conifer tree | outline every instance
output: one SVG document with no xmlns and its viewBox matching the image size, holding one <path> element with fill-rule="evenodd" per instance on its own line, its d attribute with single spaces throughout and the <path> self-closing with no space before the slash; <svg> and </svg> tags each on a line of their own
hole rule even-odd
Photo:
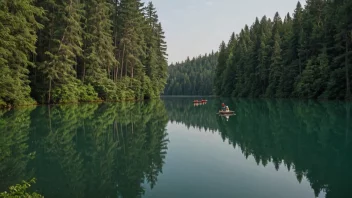
<svg viewBox="0 0 352 198">
<path fill-rule="evenodd" d="M 87 84 L 92 84 L 99 96 L 103 99 L 115 100 L 118 99 L 114 83 L 117 79 L 118 73 L 117 74 L 118 63 L 115 58 L 111 27 L 112 27 L 112 23 L 110 15 L 111 5 L 110 3 L 103 0 L 88 0 L 85 5 L 86 11 L 86 25 L 84 31 L 85 35 L 84 48 L 84 62 L 82 70 L 82 81 Z"/>
<path fill-rule="evenodd" d="M 89 92 L 81 88 L 81 83 L 77 78 L 77 58 L 82 55 L 82 43 L 83 41 L 82 36 L 83 32 L 81 22 L 83 15 L 83 11 L 82 4 L 77 0 L 72 0 L 68 2 L 66 1 L 48 2 L 49 10 L 51 5 L 54 14 L 48 16 L 49 22 L 48 26 L 50 33 L 49 38 L 50 40 L 44 54 L 45 55 L 44 60 L 40 65 L 39 70 L 42 74 L 43 80 L 42 85 L 44 85 L 42 92 L 44 92 L 40 99 L 49 103 L 66 102 L 76 102 L 82 100 L 87 100 L 95 98 L 96 94 L 91 92 L 92 88 L 88 86 Z M 88 98 L 85 97 L 86 93 L 88 93 Z M 57 13 L 64 13 L 64 15 L 60 15 Z"/>
<path fill-rule="evenodd" d="M 222 83 L 223 73 L 226 68 L 227 54 L 227 50 L 225 42 L 223 41 L 220 46 L 219 50 L 219 54 L 218 63 L 216 67 L 214 80 L 214 84 L 216 93 L 216 95 L 221 95 L 222 93 Z"/>
<path fill-rule="evenodd" d="M 165 88 L 164 94 L 167 95 L 213 95 L 213 81 L 215 74 L 215 70 L 217 63 L 218 57 L 218 53 L 212 53 L 210 54 L 206 54 L 180 63 L 172 64 L 168 67 L 168 72 L 169 76 L 167 79 L 167 84 Z"/>
<path fill-rule="evenodd" d="M 157 16 L 156 10 L 152 2 L 149 2 L 145 10 L 145 15 L 147 25 L 146 29 L 146 33 L 144 35 L 145 40 L 146 44 L 146 56 L 145 63 L 146 69 L 145 67 L 147 78 L 146 76 L 144 82 L 146 84 L 150 83 L 154 89 L 150 89 L 144 88 L 149 93 L 146 93 L 147 97 L 152 97 L 155 95 L 159 95 L 162 91 L 166 83 L 167 68 L 166 51 L 166 44 L 163 30 L 162 29 L 161 24 L 158 19 L 158 14 Z"/>
<path fill-rule="evenodd" d="M 2 0 L 0 3 L 0 106 L 15 105 L 30 103 L 34 102 L 30 96 L 31 89 L 29 85 L 29 81 L 28 76 L 29 72 L 28 67 L 34 65 L 31 57 L 35 56 L 35 44 L 37 40 L 36 31 L 43 26 L 37 22 L 36 18 L 42 16 L 43 10 L 35 6 L 33 0 L 14 1 L 12 0 Z"/>
<path fill-rule="evenodd" d="M 146 8 L 140 0 L 39 0 L 31 0 L 13 1 L 5 0 L 0 2 L 0 45 L 0 69 L 1 73 L 0 86 L 0 106 L 31 103 L 30 94 L 40 103 L 52 103 L 90 101 L 99 99 L 108 100 L 119 100 L 139 98 L 153 98 L 159 96 L 165 87 L 167 76 L 167 58 L 165 37 L 155 9 L 151 2 Z M 146 14 L 148 9 L 151 15 Z"/>
</svg>

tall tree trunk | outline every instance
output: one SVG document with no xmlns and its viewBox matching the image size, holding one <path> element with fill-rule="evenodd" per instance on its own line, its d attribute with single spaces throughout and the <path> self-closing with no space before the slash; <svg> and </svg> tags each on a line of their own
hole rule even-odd
<svg viewBox="0 0 352 198">
<path fill-rule="evenodd" d="M 125 49 L 125 45 L 124 43 L 123 51 L 121 59 L 121 76 L 120 76 L 122 79 L 124 64 L 124 57 Z"/>
<path fill-rule="evenodd" d="M 119 71 L 118 66 L 117 64 L 115 70 L 116 70 L 115 74 L 115 78 L 114 82 L 117 82 L 118 76 L 118 69 Z M 120 50 L 118 53 L 118 56 L 116 60 L 119 60 L 120 58 Z"/>
<path fill-rule="evenodd" d="M 116 66 L 115 71 L 115 78 L 114 82 L 117 82 L 118 74 L 118 66 Z"/>
<path fill-rule="evenodd" d="M 111 67 L 107 66 L 107 71 L 108 79 L 111 79 L 110 68 Z"/>
<path fill-rule="evenodd" d="M 85 63 L 83 63 L 83 72 L 82 81 L 84 84 L 86 71 Z"/>
<path fill-rule="evenodd" d="M 132 64 L 131 69 L 131 78 L 130 83 L 131 81 L 131 88 L 132 86 L 133 81 L 132 80 L 134 76 L 133 71 L 134 73 L 134 66 Z"/>
<path fill-rule="evenodd" d="M 127 77 L 128 72 L 128 68 L 127 65 L 128 61 L 126 60 L 125 68 L 124 72 L 125 70 L 125 76 Z"/>
</svg>

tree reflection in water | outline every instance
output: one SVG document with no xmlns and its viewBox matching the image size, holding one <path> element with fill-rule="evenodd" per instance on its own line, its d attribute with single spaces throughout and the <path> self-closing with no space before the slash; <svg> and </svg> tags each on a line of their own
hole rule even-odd
<svg viewBox="0 0 352 198">
<path fill-rule="evenodd" d="M 38 178 L 32 190 L 36 190 L 46 197 L 114 197 L 118 194 L 122 197 L 140 197 L 145 192 L 142 186 L 146 181 L 152 189 L 156 184 L 158 175 L 162 172 L 162 168 L 166 154 L 168 141 L 166 129 L 166 125 L 168 120 L 166 110 L 161 100 L 146 102 L 134 103 L 65 105 L 46 107 L 38 107 L 34 109 L 18 110 L 1 114 L 0 121 L 1 140 L 0 169 L 1 180 L 0 187 L 3 191 L 9 186 L 32 177 Z"/>
<path fill-rule="evenodd" d="M 253 156 L 258 165 L 265 166 L 272 162 L 277 170 L 284 167 L 295 172 L 297 180 L 301 182 L 303 177 L 306 177 L 317 197 L 321 191 L 325 191 L 327 198 L 344 197 L 351 194 L 350 181 L 352 177 L 352 168 L 351 119 L 350 115 L 351 109 L 351 103 L 339 102 L 323 102 L 291 100 L 229 99 L 210 99 L 207 104 L 199 108 L 194 108 L 189 99 L 183 99 L 171 100 L 165 99 L 165 104 L 171 122 L 182 123 L 189 127 L 201 128 L 215 132 L 218 131 L 223 139 L 230 142 L 234 148 L 239 147 L 245 157 Z M 235 110 L 237 116 L 231 116 L 228 121 L 215 114 L 223 101 L 231 108 Z"/>
</svg>

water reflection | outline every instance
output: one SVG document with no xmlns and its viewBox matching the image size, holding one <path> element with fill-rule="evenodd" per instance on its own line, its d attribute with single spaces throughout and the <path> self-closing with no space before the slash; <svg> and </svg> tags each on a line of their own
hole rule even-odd
<svg viewBox="0 0 352 198">
<path fill-rule="evenodd" d="M 7 187 L 15 183 L 19 182 L 24 178 L 28 177 L 28 173 L 26 169 L 29 160 L 34 158 L 35 152 L 29 150 L 27 142 L 29 138 L 30 118 L 30 113 L 34 108 L 28 108 L 10 112 L 0 111 L 0 192 L 7 190 Z"/>
<path fill-rule="evenodd" d="M 147 185 L 151 188 L 157 185 L 158 178 L 162 172 L 168 147 L 168 137 L 166 126 L 168 121 L 185 124 L 188 128 L 193 127 L 219 134 L 223 141 L 229 142 L 234 148 L 238 148 L 246 158 L 252 155 L 258 166 L 263 167 L 273 164 L 277 170 L 281 169 L 293 170 L 299 183 L 306 177 L 317 197 L 323 190 L 327 198 L 347 197 L 351 194 L 350 183 L 352 162 L 351 123 L 351 104 L 342 102 L 324 102 L 281 100 L 235 100 L 210 98 L 206 104 L 195 106 L 190 98 L 171 99 L 161 101 L 153 101 L 142 103 L 63 105 L 49 107 L 26 108 L 0 113 L 0 190 L 3 191 L 10 186 L 33 177 L 37 178 L 37 182 L 32 189 L 38 191 L 46 197 L 142 197 L 145 190 L 143 186 Z M 228 118 L 217 115 L 217 113 L 223 101 L 237 114 Z M 178 145 L 189 152 L 198 147 L 189 143 L 188 147 L 176 141 Z M 204 157 L 202 162 L 207 163 L 208 158 Z M 185 139 L 197 137 L 188 135 Z M 187 167 L 187 162 L 179 162 Z M 220 169 L 225 165 L 217 164 Z M 214 154 L 219 150 L 214 149 Z M 174 186 L 168 186 L 169 190 Z"/>
<path fill-rule="evenodd" d="M 218 99 L 208 100 L 208 104 L 199 108 L 194 108 L 188 99 L 180 99 L 176 100 L 164 100 L 169 114 L 169 119 L 173 122 L 181 123 L 193 127 L 214 130 L 218 130 L 224 141 L 231 143 L 234 148 L 239 147 L 245 157 L 253 156 L 259 166 L 266 166 L 271 162 L 277 170 L 284 168 L 295 172 L 297 180 L 301 182 L 303 177 L 306 177 L 317 197 L 323 190 L 326 194 L 326 198 L 336 197 L 348 197 L 351 193 L 350 184 L 352 161 L 351 130 L 351 104 L 342 102 L 324 102 L 281 100 L 242 100 Z M 215 114 L 223 101 L 236 112 L 236 116 L 232 116 L 227 120 Z"/>
<path fill-rule="evenodd" d="M 37 190 L 46 197 L 141 197 L 144 192 L 142 185 L 147 182 L 152 189 L 156 185 L 158 176 L 162 172 L 162 168 L 166 154 L 168 141 L 165 127 L 168 121 L 166 111 L 162 100 L 143 103 L 104 104 L 69 105 L 53 106 L 49 108 L 40 106 L 35 109 L 19 110 L 3 113 L 0 119 L 0 130 L 1 134 L 0 143 L 0 187 L 2 191 L 9 186 L 28 178 L 35 177 L 37 181 L 32 190 Z"/>
</svg>

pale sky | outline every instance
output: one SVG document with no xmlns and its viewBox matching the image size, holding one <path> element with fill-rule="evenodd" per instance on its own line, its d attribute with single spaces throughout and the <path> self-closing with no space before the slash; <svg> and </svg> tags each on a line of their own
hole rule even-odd
<svg viewBox="0 0 352 198">
<path fill-rule="evenodd" d="M 151 0 L 157 9 L 158 15 L 164 29 L 167 43 L 169 64 L 173 62 L 185 60 L 188 56 L 191 58 L 200 54 L 210 53 L 212 50 L 217 51 L 222 40 L 228 41 L 232 32 L 239 33 L 246 23 L 250 26 L 255 20 L 255 17 L 261 18 L 264 15 L 272 19 L 277 10 L 282 18 L 290 11 L 291 16 L 299 0 Z M 306 0 L 301 0 L 303 6 Z M 150 0 L 143 0 L 142 1 L 147 2 Z"/>
</svg>

